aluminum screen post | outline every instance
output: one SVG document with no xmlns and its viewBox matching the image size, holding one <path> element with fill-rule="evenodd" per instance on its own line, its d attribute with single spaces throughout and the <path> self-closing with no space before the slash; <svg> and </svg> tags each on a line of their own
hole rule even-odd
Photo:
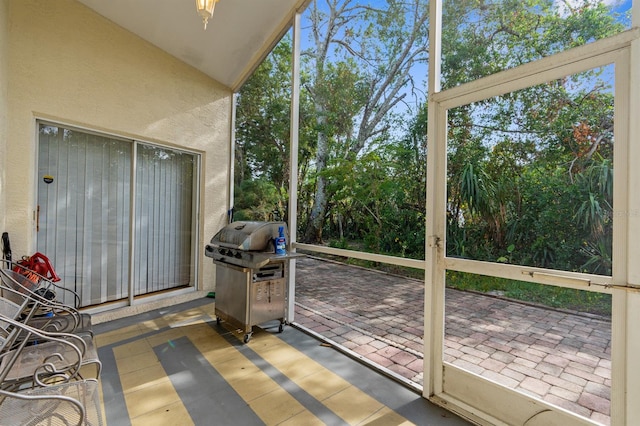
<svg viewBox="0 0 640 426">
<path fill-rule="evenodd" d="M 298 172 L 298 148 L 299 114 L 300 70 L 300 45 L 301 13 L 298 9 L 293 16 L 293 35 L 291 81 L 292 86 L 291 95 L 291 106 L 290 129 L 289 192 L 288 216 L 289 220 L 289 250 L 295 254 L 294 244 L 297 240 L 297 204 Z M 287 262 L 288 272 L 288 295 L 286 319 L 289 323 L 294 322 L 295 306 L 295 278 L 296 272 L 295 263 L 295 259 L 291 259 Z"/>
</svg>

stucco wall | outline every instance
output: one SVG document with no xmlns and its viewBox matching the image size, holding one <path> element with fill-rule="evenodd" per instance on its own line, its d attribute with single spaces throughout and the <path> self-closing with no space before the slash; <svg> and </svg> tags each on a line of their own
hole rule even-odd
<svg viewBox="0 0 640 426">
<path fill-rule="evenodd" d="M 4 232 L 5 226 L 5 173 L 6 169 L 5 164 L 6 143 L 7 101 L 8 73 L 8 35 L 9 33 L 7 19 L 8 0 L 0 0 L 0 232 Z"/>
<path fill-rule="evenodd" d="M 213 286 L 213 264 L 203 256 L 202 247 L 219 227 L 224 224 L 228 194 L 228 183 L 231 98 L 232 94 L 227 88 L 90 10 L 74 0 L 8 0 L 8 18 L 11 28 L 8 44 L 9 57 L 6 192 L 7 211 L 5 228 L 10 232 L 13 251 L 17 256 L 34 251 L 36 238 L 34 216 L 36 205 L 36 119 L 41 118 L 142 140 L 167 144 L 202 152 L 200 255 L 204 290 Z"/>
</svg>

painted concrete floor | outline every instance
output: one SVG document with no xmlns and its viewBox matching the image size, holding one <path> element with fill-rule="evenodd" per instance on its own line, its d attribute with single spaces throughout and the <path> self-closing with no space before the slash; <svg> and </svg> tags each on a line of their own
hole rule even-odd
<svg viewBox="0 0 640 426">
<path fill-rule="evenodd" d="M 423 399 L 420 395 L 395 381 L 359 363 L 293 327 L 285 326 L 283 333 L 276 333 L 277 327 L 256 329 L 249 344 L 242 344 L 243 334 L 225 328 L 225 324 L 216 324 L 213 300 L 204 298 L 189 302 L 95 325 L 94 329 L 103 366 L 101 393 L 107 425 L 316 425 L 467 425 L 465 421 Z"/>
<path fill-rule="evenodd" d="M 605 425 L 610 424 L 611 348 L 611 323 L 605 318 L 555 310 L 484 295 L 447 289 L 445 299 L 445 337 L 444 360 L 457 366 Z M 406 379 L 411 386 L 421 387 L 423 363 L 423 320 L 424 286 L 422 281 L 404 278 L 371 270 L 305 256 L 296 262 L 296 323 L 325 337 L 331 342 L 354 352 Z"/>
</svg>

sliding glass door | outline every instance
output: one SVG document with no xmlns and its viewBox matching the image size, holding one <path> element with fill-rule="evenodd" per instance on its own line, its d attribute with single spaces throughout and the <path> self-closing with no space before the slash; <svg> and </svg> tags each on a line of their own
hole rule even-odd
<svg viewBox="0 0 640 426">
<path fill-rule="evenodd" d="M 83 307 L 128 298 L 131 294 L 140 295 L 193 284 L 195 208 L 195 193 L 198 159 L 196 155 L 56 125 L 39 123 L 37 250 L 49 257 L 64 286 L 78 292 Z"/>
<path fill-rule="evenodd" d="M 194 173 L 196 166 L 196 157 L 191 154 L 178 152 L 138 143 L 136 152 L 135 243 L 134 281 L 135 295 L 139 295 L 181 286 L 189 285 L 191 276 L 192 262 L 193 233 Z"/>
</svg>

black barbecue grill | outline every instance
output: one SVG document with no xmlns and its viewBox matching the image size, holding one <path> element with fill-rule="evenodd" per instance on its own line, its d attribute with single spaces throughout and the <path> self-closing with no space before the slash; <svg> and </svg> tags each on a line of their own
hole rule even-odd
<svg viewBox="0 0 640 426">
<path fill-rule="evenodd" d="M 216 293 L 215 312 L 217 322 L 225 321 L 244 331 L 244 342 L 248 343 L 252 334 L 252 326 L 279 319 L 279 333 L 284 329 L 288 295 L 287 276 L 287 260 L 296 256 L 291 254 L 279 255 L 275 254 L 275 240 L 279 235 L 279 228 L 283 227 L 287 243 L 288 239 L 287 227 L 284 222 L 275 222 L 238 221 L 229 224 L 219 231 L 205 248 L 205 256 L 212 258 L 216 268 Z"/>
</svg>

